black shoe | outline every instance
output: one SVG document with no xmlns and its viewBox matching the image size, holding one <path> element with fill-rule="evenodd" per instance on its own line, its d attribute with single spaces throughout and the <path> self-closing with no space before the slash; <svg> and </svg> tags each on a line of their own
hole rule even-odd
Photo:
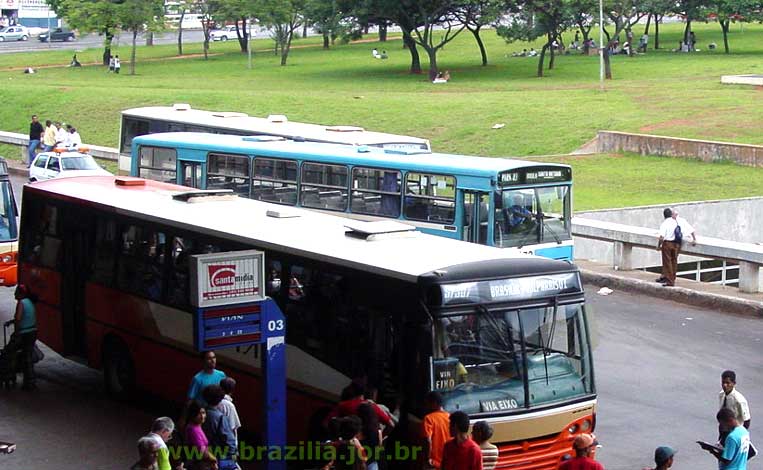
<svg viewBox="0 0 763 470">
<path fill-rule="evenodd" d="M 667 282 L 667 280 L 663 275 L 655 280 L 655 282 L 659 283 L 663 283 Z"/>
</svg>

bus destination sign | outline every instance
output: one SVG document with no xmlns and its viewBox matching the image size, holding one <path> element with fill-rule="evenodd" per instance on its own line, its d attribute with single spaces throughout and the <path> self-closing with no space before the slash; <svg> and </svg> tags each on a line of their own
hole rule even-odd
<svg viewBox="0 0 763 470">
<path fill-rule="evenodd" d="M 207 307 L 257 301 L 264 299 L 264 256 L 262 252 L 255 250 L 242 251 L 225 253 L 217 253 L 191 256 L 191 297 L 192 305 L 198 307 Z"/>
<path fill-rule="evenodd" d="M 465 283 L 441 285 L 442 306 L 475 303 L 505 301 L 519 301 L 583 292 L 578 272 L 569 273 L 493 280 Z"/>
<path fill-rule="evenodd" d="M 504 186 L 532 184 L 560 182 L 567 182 L 571 181 L 571 169 L 566 167 L 535 167 L 531 168 L 524 168 L 500 173 L 499 178 L 499 185 Z"/>
</svg>

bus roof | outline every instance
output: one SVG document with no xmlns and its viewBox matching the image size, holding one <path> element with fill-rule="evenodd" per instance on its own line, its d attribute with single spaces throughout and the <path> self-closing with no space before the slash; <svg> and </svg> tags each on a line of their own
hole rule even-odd
<svg viewBox="0 0 763 470">
<path fill-rule="evenodd" d="M 232 112 L 217 112 L 193 109 L 185 105 L 159 106 L 127 109 L 122 112 L 123 116 L 184 123 L 201 126 L 223 129 L 228 129 L 237 133 L 249 131 L 253 134 L 265 134 L 323 142 L 331 142 L 348 145 L 416 144 L 431 149 L 429 141 L 422 138 L 371 131 L 355 126 L 331 126 L 287 121 L 281 115 L 264 118 L 250 116 L 244 113 Z"/>
<path fill-rule="evenodd" d="M 272 141 L 252 139 L 242 136 L 202 133 L 179 132 L 175 133 L 160 133 L 145 135 L 134 138 L 133 145 L 167 146 L 197 150 L 311 160 L 306 154 L 308 148 L 311 155 L 319 156 L 324 162 L 344 164 L 359 164 L 359 157 L 364 165 L 384 167 L 392 166 L 396 168 L 439 173 L 452 173 L 476 176 L 494 176 L 499 172 L 536 166 L 569 168 L 568 164 L 542 163 L 514 159 L 481 157 L 439 153 L 408 153 L 369 147 L 350 147 L 334 144 L 297 142 L 284 140 Z"/>
<path fill-rule="evenodd" d="M 415 282 L 422 276 L 431 276 L 435 273 L 446 282 L 448 270 L 458 271 L 457 265 L 473 273 L 475 262 L 482 266 L 482 278 L 490 278 L 495 267 L 500 267 L 500 277 L 573 271 L 577 269 L 566 262 L 525 255 L 513 250 L 506 250 L 410 231 L 369 239 L 359 236 L 348 236 L 348 225 L 359 222 L 330 215 L 237 197 L 223 198 L 207 198 L 197 203 L 175 200 L 172 196 L 195 189 L 133 177 L 140 185 L 116 185 L 121 177 L 77 177 L 49 180 L 26 185 L 24 191 L 45 193 L 45 198 L 59 198 L 85 205 L 99 206 L 113 212 L 198 233 L 333 263 L 342 266 Z M 288 215 L 280 218 L 269 215 L 269 211 Z"/>
</svg>

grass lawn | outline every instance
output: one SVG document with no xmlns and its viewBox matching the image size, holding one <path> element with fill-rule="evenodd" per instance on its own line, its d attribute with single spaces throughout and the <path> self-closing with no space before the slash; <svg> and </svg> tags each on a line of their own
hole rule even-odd
<svg viewBox="0 0 763 470">
<path fill-rule="evenodd" d="M 437 56 L 441 68 L 451 70 L 451 82 L 433 86 L 422 76 L 408 74 L 409 55 L 398 38 L 385 43 L 358 43 L 321 50 L 318 37 L 296 41 L 286 67 L 280 67 L 269 40 L 255 41 L 254 69 L 246 69 L 246 55 L 239 53 L 237 42 L 213 43 L 209 61 L 196 56 L 175 60 L 175 46 L 141 47 L 138 51 L 137 76 L 128 75 L 126 34 L 117 52 L 123 60 L 122 75 L 109 74 L 100 66 L 40 68 L 36 75 L 23 75 L 20 67 L 68 63 L 72 53 L 65 51 L 0 55 L 0 99 L 0 130 L 25 131 L 31 114 L 73 123 L 87 143 L 116 146 L 120 110 L 129 107 L 187 102 L 196 108 L 243 111 L 253 115 L 284 114 L 297 121 L 360 125 L 366 128 L 429 138 L 438 151 L 493 156 L 523 156 L 567 153 L 594 137 L 597 130 L 604 129 L 763 144 L 763 93 L 752 87 L 720 86 L 720 74 L 763 73 L 763 25 L 733 25 L 730 39 L 732 54 L 706 51 L 710 41 L 723 45 L 719 26 L 711 23 L 694 25 L 701 52 L 692 54 L 672 53 L 664 49 L 633 58 L 613 56 L 614 80 L 607 82 L 605 92 L 599 90 L 597 57 L 557 56 L 556 67 L 541 79 L 535 77 L 536 59 L 508 57 L 528 44 L 507 44 L 489 30 L 483 33 L 491 64 L 483 68 L 472 36 L 463 33 Z M 735 166 L 624 157 L 595 156 L 570 161 L 576 168 L 576 208 L 612 207 L 657 202 L 763 194 L 763 185 L 750 181 L 763 170 L 739 169 L 745 179 L 718 179 L 735 173 Z M 661 26 L 661 46 L 675 48 L 682 30 L 680 23 Z M 98 63 L 102 50 L 94 49 L 77 52 L 81 63 Z M 372 60 L 371 48 L 387 49 L 389 60 Z M 671 166 L 664 171 L 680 172 L 672 183 L 662 177 L 662 164 Z M 199 43 L 185 46 L 188 54 L 201 53 Z M 503 129 L 491 130 L 494 123 L 506 123 Z"/>
</svg>

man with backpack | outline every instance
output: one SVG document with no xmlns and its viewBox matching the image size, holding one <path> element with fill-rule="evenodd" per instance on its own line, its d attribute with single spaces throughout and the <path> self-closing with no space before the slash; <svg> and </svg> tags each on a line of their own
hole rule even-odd
<svg viewBox="0 0 763 470">
<path fill-rule="evenodd" d="M 656 281 L 670 287 L 675 285 L 678 257 L 683 239 L 687 236 L 692 236 L 692 245 L 696 245 L 696 233 L 694 229 L 685 219 L 678 217 L 678 212 L 667 207 L 663 212 L 664 220 L 660 226 L 659 231 L 659 238 L 657 248 L 662 254 L 662 276 Z"/>
</svg>

